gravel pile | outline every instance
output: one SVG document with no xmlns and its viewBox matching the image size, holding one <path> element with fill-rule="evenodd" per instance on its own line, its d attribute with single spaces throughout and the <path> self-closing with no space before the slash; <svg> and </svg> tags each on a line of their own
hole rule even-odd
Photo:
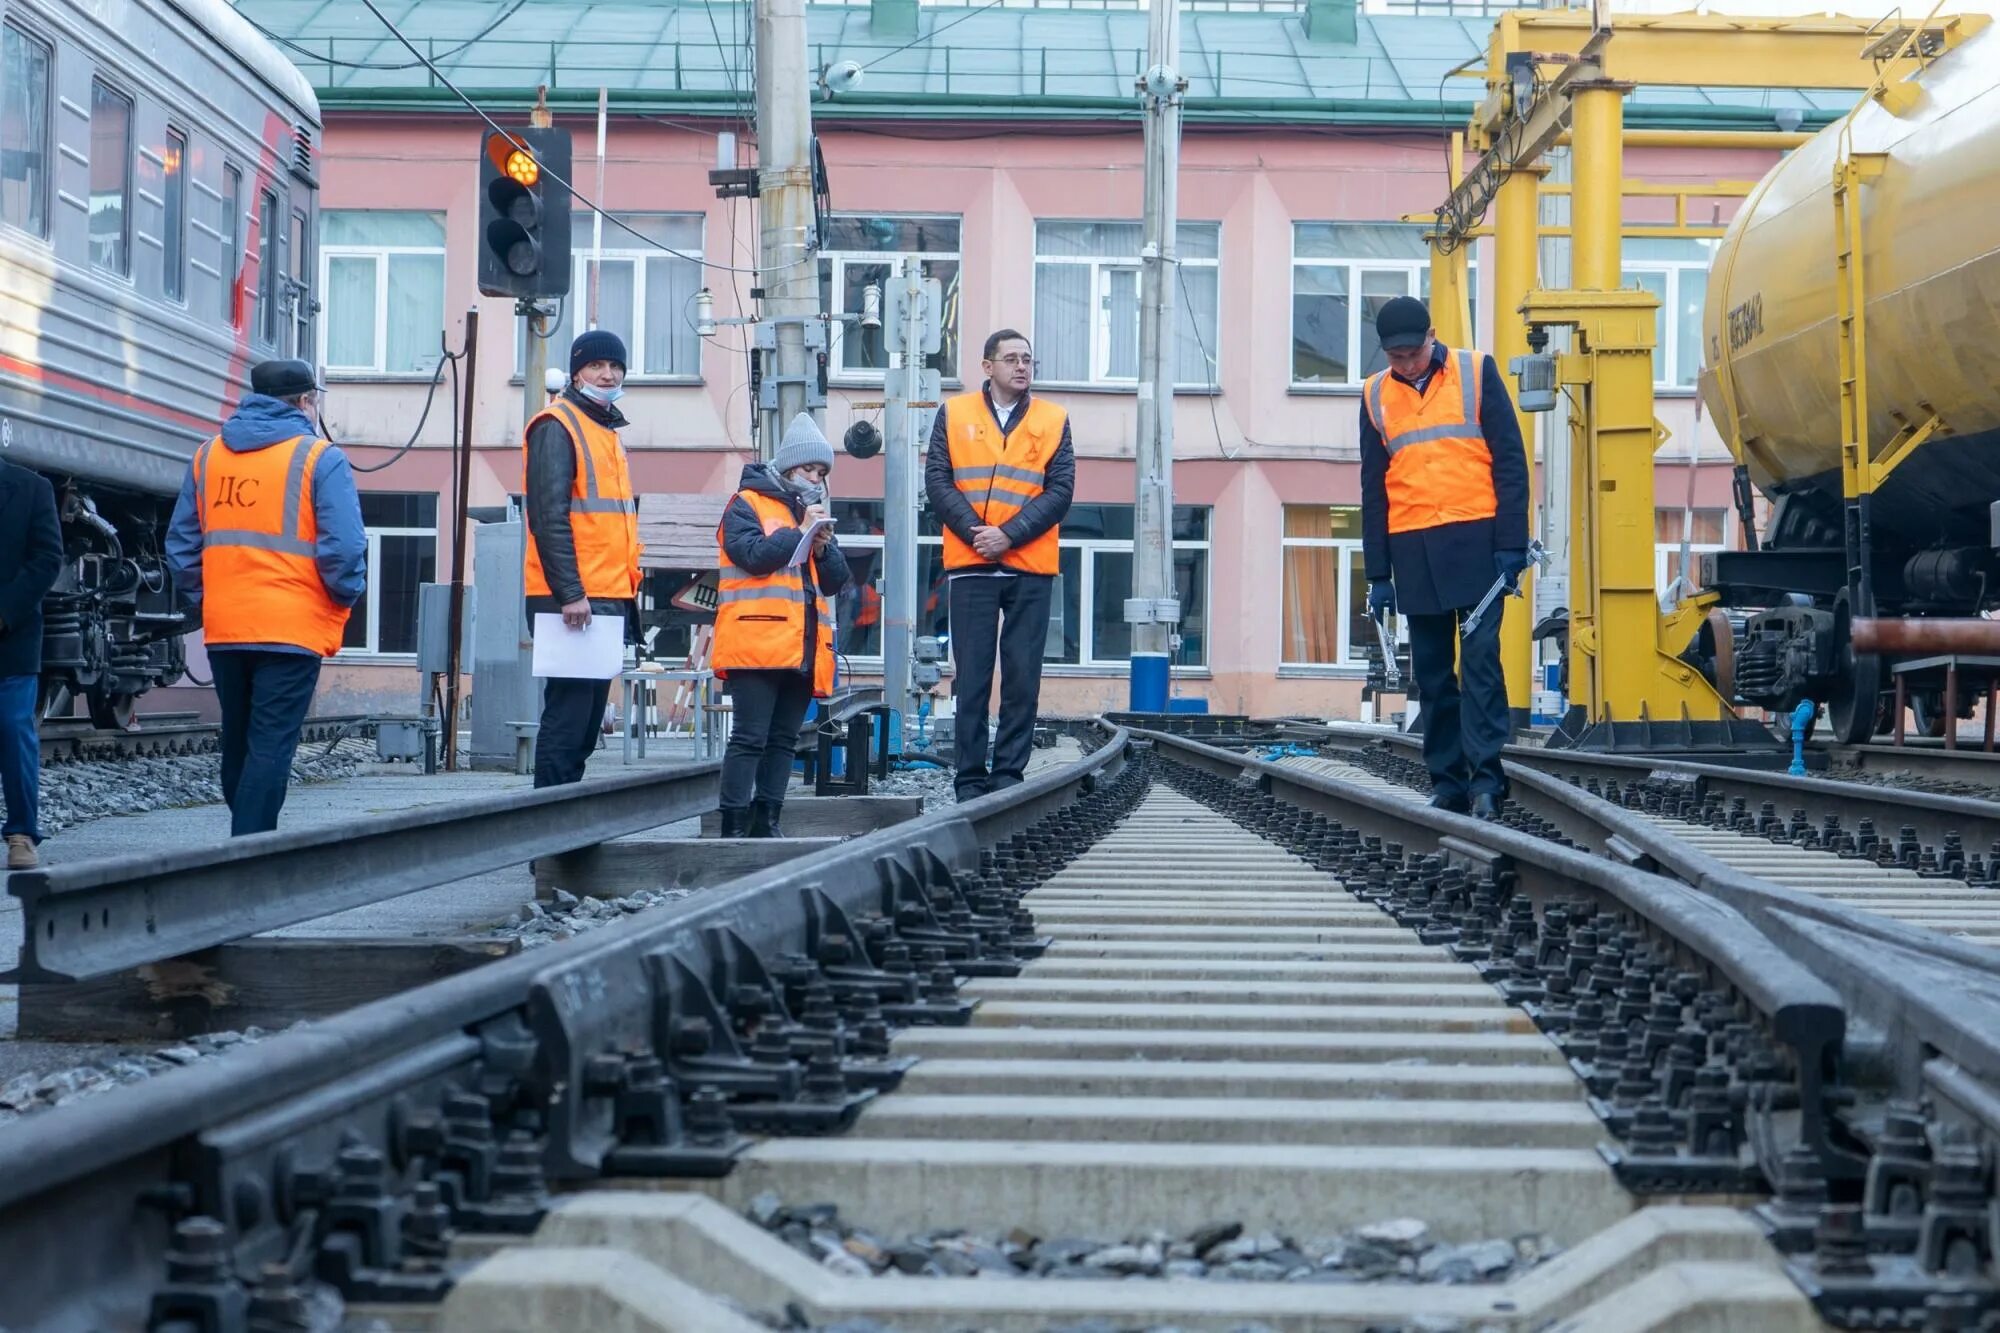
<svg viewBox="0 0 2000 1333">
<path fill-rule="evenodd" d="M 115 761 L 88 761 L 42 767 L 39 818 L 45 836 L 104 816 L 221 803 L 220 757 L 209 754 L 165 757 L 132 757 Z M 332 744 L 301 746 L 293 762 L 292 780 L 295 785 L 346 777 L 375 755 L 373 740 L 348 737 Z"/>
<path fill-rule="evenodd" d="M 645 890 L 620 898 L 582 898 L 557 888 L 548 903 L 533 901 L 522 904 L 515 919 L 491 932 L 499 938 L 520 939 L 524 950 L 546 946 L 607 925 L 629 916 L 692 896 L 696 889 Z"/>
<path fill-rule="evenodd" d="M 191 1065 L 244 1045 L 256 1043 L 269 1034 L 254 1025 L 239 1032 L 229 1031 L 195 1036 L 184 1043 L 148 1051 L 141 1050 L 119 1051 L 91 1062 L 43 1074 L 23 1074 L 0 1086 L 0 1127 L 24 1116 L 101 1094 L 127 1084 L 138 1083 L 180 1067 Z"/>
<path fill-rule="evenodd" d="M 988 1279 L 1116 1280 L 1139 1278 L 1343 1284 L 1370 1282 L 1458 1284 L 1504 1282 L 1558 1252 L 1552 1240 L 1535 1235 L 1461 1243 L 1438 1241 L 1423 1221 L 1407 1218 L 1372 1223 L 1330 1238 L 1299 1240 L 1273 1233 L 1251 1234 L 1238 1222 L 1221 1222 L 1178 1237 L 1158 1230 L 1117 1241 L 1083 1237 L 1039 1237 L 1018 1228 L 999 1237 L 953 1229 L 891 1240 L 845 1221 L 831 1202 L 789 1207 L 769 1191 L 755 1198 L 746 1212 L 750 1219 L 829 1271 L 848 1277 L 974 1277 Z"/>
<path fill-rule="evenodd" d="M 926 811 L 955 804 L 953 774 L 949 768 L 926 765 L 893 768 L 888 777 L 871 781 L 869 793 L 887 796 L 920 796 Z"/>
</svg>

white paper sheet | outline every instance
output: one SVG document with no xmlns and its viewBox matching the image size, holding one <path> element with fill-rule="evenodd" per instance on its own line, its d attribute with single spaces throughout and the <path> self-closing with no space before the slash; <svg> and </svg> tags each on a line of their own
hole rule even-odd
<svg viewBox="0 0 2000 1333">
<path fill-rule="evenodd" d="M 532 673 L 535 678 L 558 678 L 608 680 L 618 677 L 624 661 L 624 617 L 594 613 L 585 629 L 575 630 L 566 627 L 560 614 L 540 613 L 534 615 Z"/>
<path fill-rule="evenodd" d="M 820 518 L 803 528 L 801 538 L 788 562 L 788 567 L 797 567 L 803 565 L 810 554 L 814 537 L 820 530 L 834 526 L 831 518 Z"/>
</svg>

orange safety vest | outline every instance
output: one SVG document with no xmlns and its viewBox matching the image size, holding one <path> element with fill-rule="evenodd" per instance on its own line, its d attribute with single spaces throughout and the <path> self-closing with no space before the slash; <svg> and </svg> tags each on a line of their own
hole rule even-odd
<svg viewBox="0 0 2000 1333">
<path fill-rule="evenodd" d="M 573 444 L 577 460 L 568 514 L 579 573 L 586 598 L 624 600 L 635 598 L 639 584 L 641 544 L 638 538 L 637 504 L 631 482 L 626 453 L 615 431 L 602 425 L 564 399 L 557 399 L 530 421 L 523 438 L 524 488 L 528 436 L 539 421 L 550 417 L 562 424 Z M 554 596 L 543 572 L 535 537 L 530 523 L 524 555 L 524 587 L 528 596 Z"/>
<path fill-rule="evenodd" d="M 945 403 L 948 446 L 955 484 L 987 525 L 999 526 L 1018 514 L 1026 503 L 1043 492 L 1046 467 L 1061 445 L 1067 421 L 1066 411 L 1050 402 L 1031 397 L 1013 431 L 1003 436 L 982 391 L 956 395 Z M 1059 568 L 1058 531 L 1053 527 L 1041 535 L 1004 553 L 999 563 L 1031 574 L 1055 575 Z M 943 560 L 947 570 L 992 565 L 947 526 L 943 535 Z"/>
<path fill-rule="evenodd" d="M 237 453 L 214 437 L 197 450 L 193 461 L 197 514 L 202 531 L 203 627 L 207 645 L 288 643 L 329 658 L 340 649 L 350 611 L 328 594 L 316 564 L 317 527 L 311 477 L 328 441 L 303 435 L 257 450 Z"/>
<path fill-rule="evenodd" d="M 717 527 L 719 566 L 718 606 L 710 663 L 717 676 L 726 678 L 730 669 L 799 670 L 805 667 L 807 604 L 816 609 L 812 669 L 814 697 L 830 697 L 834 681 L 834 615 L 830 600 L 818 591 L 817 559 L 809 555 L 805 565 L 786 567 L 759 577 L 732 564 L 722 540 L 723 525 Z M 799 527 L 787 504 L 747 488 L 737 495 L 754 509 L 765 535 Z"/>
<path fill-rule="evenodd" d="M 1450 353 L 1434 372 L 1423 393 L 1385 370 L 1370 377 L 1364 391 L 1366 407 L 1389 455 L 1386 482 L 1389 530 L 1392 534 L 1497 516 L 1497 499 L 1492 476 L 1492 457 L 1480 424 L 1480 400 L 1485 354 L 1466 348 Z"/>
</svg>

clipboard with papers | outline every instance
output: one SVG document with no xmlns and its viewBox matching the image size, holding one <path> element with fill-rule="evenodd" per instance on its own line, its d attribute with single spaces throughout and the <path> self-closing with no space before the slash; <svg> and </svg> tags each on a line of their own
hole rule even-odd
<svg viewBox="0 0 2000 1333">
<path fill-rule="evenodd" d="M 531 672 L 534 678 L 612 680 L 622 672 L 625 653 L 625 632 L 623 616 L 593 613 L 586 627 L 580 630 L 568 628 L 559 613 L 537 613 L 533 619 L 533 648 Z"/>
<path fill-rule="evenodd" d="M 811 554 L 814 538 L 822 529 L 830 529 L 833 525 L 832 518 L 818 518 L 803 528 L 800 539 L 787 563 L 788 568 L 802 566 Z"/>
</svg>

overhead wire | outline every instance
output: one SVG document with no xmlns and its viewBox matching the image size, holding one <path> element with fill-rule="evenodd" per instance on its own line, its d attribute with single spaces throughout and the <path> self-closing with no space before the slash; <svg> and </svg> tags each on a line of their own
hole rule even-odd
<svg viewBox="0 0 2000 1333">
<path fill-rule="evenodd" d="M 719 271 L 743 272 L 762 277 L 762 270 L 755 267 L 741 268 L 716 263 L 698 255 L 691 255 L 651 238 L 604 209 L 544 163 L 541 167 L 542 173 L 569 192 L 574 200 L 607 222 L 653 248 L 677 258 Z M 465 93 L 390 20 L 373 0 L 361 0 L 362 5 L 381 22 L 445 87 L 496 133 L 512 137 L 517 133 L 503 127 L 475 101 Z"/>
</svg>

